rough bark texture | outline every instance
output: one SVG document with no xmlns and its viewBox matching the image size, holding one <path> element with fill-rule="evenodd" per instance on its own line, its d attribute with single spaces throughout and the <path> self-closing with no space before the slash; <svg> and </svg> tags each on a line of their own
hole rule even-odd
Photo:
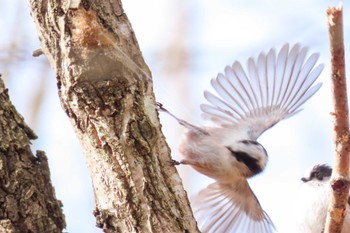
<svg viewBox="0 0 350 233">
<path fill-rule="evenodd" d="M 350 150 L 349 129 L 348 106 L 346 85 L 343 34 L 342 11 L 342 7 L 330 7 L 327 11 L 330 40 L 331 62 L 331 79 L 334 108 L 334 136 L 335 148 L 334 167 L 331 180 L 332 193 L 328 210 L 325 229 L 325 233 L 340 233 L 341 231 L 346 211 L 349 189 L 349 156 Z"/>
<path fill-rule="evenodd" d="M 31 13 L 37 26 L 42 50 L 49 60 L 56 73 L 59 94 L 63 108 L 71 120 L 84 150 L 92 178 L 95 196 L 95 215 L 97 219 L 97 225 L 107 232 L 198 232 L 197 227 L 190 208 L 186 193 L 183 189 L 180 179 L 175 169 L 170 163 L 169 149 L 161 133 L 158 115 L 156 111 L 150 71 L 144 61 L 131 26 L 119 0 L 93 0 L 69 1 L 47 0 L 30 0 Z"/>
<path fill-rule="evenodd" d="M 54 189 L 51 183 L 47 158 L 44 152 L 38 151 L 35 157 L 32 153 L 30 147 L 30 141 L 37 138 L 35 134 L 26 124 L 21 116 L 10 102 L 7 89 L 5 89 L 3 81 L 0 78 L 0 233 L 27 233 L 46 232 L 44 233 L 62 232 L 65 226 L 64 216 L 61 209 L 62 203 L 56 199 Z"/>
</svg>

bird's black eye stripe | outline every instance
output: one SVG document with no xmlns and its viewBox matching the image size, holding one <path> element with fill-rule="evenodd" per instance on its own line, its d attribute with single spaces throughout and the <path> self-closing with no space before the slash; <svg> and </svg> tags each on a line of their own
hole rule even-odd
<svg viewBox="0 0 350 233">
<path fill-rule="evenodd" d="M 238 141 L 246 145 L 254 145 L 259 147 L 265 152 L 266 156 L 268 156 L 267 152 L 263 146 L 258 142 L 254 140 L 240 140 L 242 141 Z"/>
<path fill-rule="evenodd" d="M 247 145 L 248 144 L 259 145 L 261 144 L 256 141 L 252 140 L 241 140 L 240 142 Z"/>
<path fill-rule="evenodd" d="M 332 169 L 328 166 L 324 165 L 319 165 L 314 167 L 312 173 L 311 171 L 310 179 L 312 179 L 316 178 L 316 179 L 321 181 L 326 177 L 330 177 L 332 173 Z"/>
<path fill-rule="evenodd" d="M 238 161 L 244 163 L 253 174 L 257 174 L 261 172 L 262 170 L 262 169 L 258 162 L 259 162 L 258 160 L 250 156 L 248 153 L 240 151 L 233 151 L 231 148 L 227 147 L 227 148 L 231 153 L 237 160 Z"/>
</svg>

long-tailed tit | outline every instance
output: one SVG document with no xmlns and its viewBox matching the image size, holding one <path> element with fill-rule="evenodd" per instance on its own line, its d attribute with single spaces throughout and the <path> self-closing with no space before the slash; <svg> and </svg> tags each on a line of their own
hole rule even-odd
<svg viewBox="0 0 350 233">
<path fill-rule="evenodd" d="M 307 48 L 302 48 L 298 43 L 289 50 L 289 45 L 285 44 L 278 53 L 273 48 L 266 54 L 262 52 L 256 61 L 252 58 L 248 59 L 247 74 L 239 62 L 234 62 L 232 66 L 227 66 L 224 73 L 211 80 L 211 84 L 215 90 L 218 96 L 205 90 L 204 95 L 210 104 L 201 104 L 204 118 L 210 120 L 218 126 L 214 127 L 198 127 L 178 118 L 169 112 L 159 104 L 158 109 L 169 113 L 182 125 L 188 129 L 178 147 L 184 159 L 176 163 L 189 165 L 199 172 L 217 181 L 198 193 L 194 200 L 193 208 L 199 227 L 202 232 L 270 233 L 275 231 L 274 225 L 269 217 L 265 212 L 248 184 L 247 179 L 263 171 L 268 161 L 267 152 L 257 139 L 261 134 L 281 120 L 291 116 L 300 111 L 299 107 L 306 101 L 321 87 L 320 83 L 312 86 L 323 69 L 323 65 L 319 65 L 314 68 L 319 56 L 317 53 L 307 57 Z"/>
<path fill-rule="evenodd" d="M 303 182 L 296 199 L 295 205 L 296 227 L 296 232 L 301 233 L 319 233 L 323 232 L 325 224 L 331 189 L 330 184 L 330 179 L 332 172 L 332 168 L 324 164 L 319 164 L 321 165 L 316 165 L 309 170 L 305 176 L 301 178 Z M 350 233 L 350 215 L 349 204 L 347 207 L 347 212 L 345 217 L 343 226 L 342 233 Z"/>
</svg>

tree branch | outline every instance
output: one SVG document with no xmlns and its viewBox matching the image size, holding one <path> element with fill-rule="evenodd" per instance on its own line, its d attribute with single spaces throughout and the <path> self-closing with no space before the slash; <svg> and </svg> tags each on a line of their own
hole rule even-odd
<svg viewBox="0 0 350 233">
<path fill-rule="evenodd" d="M 350 150 L 349 129 L 348 108 L 346 84 L 345 71 L 344 46 L 343 39 L 342 6 L 337 7 L 331 7 L 327 9 L 328 24 L 330 39 L 331 65 L 331 78 L 334 108 L 334 137 L 335 149 L 334 166 L 331 181 L 332 192 L 326 220 L 325 231 L 327 233 L 341 232 L 346 211 L 349 189 L 349 154 Z"/>
<path fill-rule="evenodd" d="M 0 181 L 0 203 L 1 207 L 0 216 L 0 232 L 5 233 L 28 232 L 37 232 L 60 233 L 65 227 L 65 220 L 61 209 L 62 205 L 60 201 L 56 199 L 55 192 L 50 179 L 50 173 L 46 156 L 44 152 L 38 151 L 35 157 L 30 150 L 30 141 L 37 138 L 35 134 L 26 124 L 23 118 L 16 110 L 9 100 L 8 92 L 0 78 Z"/>
<path fill-rule="evenodd" d="M 48 58 L 56 73 L 59 94 L 63 108 L 69 117 L 85 152 L 93 183 L 95 198 L 95 214 L 98 226 L 106 232 L 198 232 L 187 197 L 175 168 L 169 164 L 170 153 L 160 129 L 159 119 L 157 115 L 150 72 L 142 57 L 135 35 L 119 0 L 112 1 L 106 0 L 96 1 L 92 0 L 70 1 L 48 0 L 30 0 L 31 13 L 36 24 L 41 44 L 41 49 Z"/>
</svg>

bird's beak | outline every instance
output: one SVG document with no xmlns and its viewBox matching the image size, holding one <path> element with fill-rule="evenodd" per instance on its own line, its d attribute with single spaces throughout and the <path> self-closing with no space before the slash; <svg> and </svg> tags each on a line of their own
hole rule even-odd
<svg viewBox="0 0 350 233">
<path fill-rule="evenodd" d="M 302 176 L 301 181 L 305 182 L 309 181 L 307 178 L 303 177 Z"/>
</svg>

